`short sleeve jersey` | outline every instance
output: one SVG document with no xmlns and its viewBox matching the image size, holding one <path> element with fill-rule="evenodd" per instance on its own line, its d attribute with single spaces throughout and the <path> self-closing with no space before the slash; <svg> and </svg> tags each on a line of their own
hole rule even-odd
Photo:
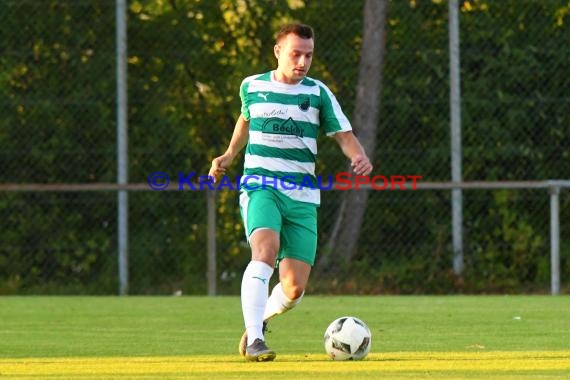
<svg viewBox="0 0 570 380">
<path fill-rule="evenodd" d="M 240 87 L 240 95 L 242 103 L 241 112 L 245 119 L 249 121 L 249 139 L 245 154 L 244 177 L 248 178 L 247 184 L 265 184 L 280 191 L 291 199 L 320 205 L 320 192 L 315 173 L 315 165 L 317 153 L 317 138 L 320 128 L 329 137 L 339 132 L 352 131 L 350 123 L 330 89 L 320 81 L 306 77 L 298 84 L 290 85 L 274 80 L 272 71 L 262 74 L 254 75 L 244 79 Z"/>
</svg>

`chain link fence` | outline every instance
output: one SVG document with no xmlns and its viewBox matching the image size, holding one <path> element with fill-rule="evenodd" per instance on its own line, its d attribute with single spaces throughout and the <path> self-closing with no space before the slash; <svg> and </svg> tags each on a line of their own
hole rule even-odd
<svg viewBox="0 0 570 380">
<path fill-rule="evenodd" d="M 0 271 L 0 294 L 115 294 L 118 288 L 117 192 L 113 190 L 80 191 L 68 185 L 114 183 L 117 179 L 116 1 L 107 0 L 0 0 Z M 128 171 L 131 184 L 145 184 L 152 173 L 165 172 L 174 183 L 180 175 L 206 174 L 212 158 L 226 150 L 240 107 L 238 88 L 243 77 L 275 67 L 272 51 L 274 33 L 281 23 L 297 19 L 315 27 L 316 49 L 310 76 L 321 79 L 333 90 L 348 116 L 353 120 L 363 26 L 363 1 L 255 0 L 164 0 L 128 1 Z M 452 271 L 451 196 L 449 189 L 426 189 L 415 191 L 370 191 L 356 254 L 331 273 L 315 268 L 309 291 L 320 293 L 548 293 L 550 284 L 550 228 L 549 195 L 545 189 L 471 189 L 463 191 L 464 271 L 460 276 Z M 540 181 L 570 178 L 570 81 L 566 64 L 570 51 L 570 3 L 565 0 L 460 0 L 460 31 L 463 180 L 468 181 Z M 422 175 L 422 181 L 450 181 L 448 2 L 441 0 L 397 0 L 388 2 L 385 57 L 375 167 L 383 175 Z M 129 192 L 129 294 L 207 294 L 207 191 L 153 191 L 143 186 Z M 240 218 L 236 191 L 216 191 L 216 281 L 218 294 L 238 294 L 242 272 L 250 257 Z M 319 255 L 324 255 L 345 191 L 324 191 L 319 216 Z M 570 274 L 570 197 L 563 188 L 560 198 L 560 250 L 562 291 L 567 293 Z M 346 170 L 346 160 L 332 139 L 319 137 L 318 172 L 329 175 Z M 30 190 L 26 184 L 61 184 L 57 191 Z M 229 176 L 240 175 L 241 164 L 236 163 Z"/>
</svg>

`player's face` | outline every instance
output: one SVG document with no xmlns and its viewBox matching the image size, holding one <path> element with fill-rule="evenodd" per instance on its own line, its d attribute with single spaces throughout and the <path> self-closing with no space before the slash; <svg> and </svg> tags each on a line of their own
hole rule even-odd
<svg viewBox="0 0 570 380">
<path fill-rule="evenodd" d="M 281 39 L 274 49 L 275 55 L 278 61 L 277 74 L 276 72 L 277 80 L 287 83 L 292 84 L 300 82 L 307 74 L 311 65 L 313 55 L 314 45 L 313 39 L 305 39 L 291 33 Z"/>
</svg>

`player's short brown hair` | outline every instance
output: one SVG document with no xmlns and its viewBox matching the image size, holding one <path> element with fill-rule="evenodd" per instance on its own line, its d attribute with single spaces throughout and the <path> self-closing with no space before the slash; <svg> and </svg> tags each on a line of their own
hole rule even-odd
<svg viewBox="0 0 570 380">
<path fill-rule="evenodd" d="M 290 34 L 294 34 L 302 38 L 307 39 L 314 39 L 314 32 L 311 26 L 299 23 L 290 23 L 282 26 L 276 36 L 276 42 L 279 43 L 281 39 L 285 37 Z"/>
</svg>

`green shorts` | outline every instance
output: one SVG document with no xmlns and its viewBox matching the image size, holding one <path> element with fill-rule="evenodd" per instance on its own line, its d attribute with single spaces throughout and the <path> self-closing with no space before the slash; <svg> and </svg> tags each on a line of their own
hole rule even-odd
<svg viewBox="0 0 570 380">
<path fill-rule="evenodd" d="M 312 204 L 293 200 L 282 194 L 277 190 L 270 188 L 250 191 L 241 191 L 240 196 L 240 209 L 248 242 L 250 236 L 256 229 L 268 228 L 276 231 L 280 237 L 280 251 L 278 252 L 277 263 L 284 258 L 293 258 L 307 263 L 312 266 L 314 265 L 317 246 L 317 206 Z"/>
</svg>

